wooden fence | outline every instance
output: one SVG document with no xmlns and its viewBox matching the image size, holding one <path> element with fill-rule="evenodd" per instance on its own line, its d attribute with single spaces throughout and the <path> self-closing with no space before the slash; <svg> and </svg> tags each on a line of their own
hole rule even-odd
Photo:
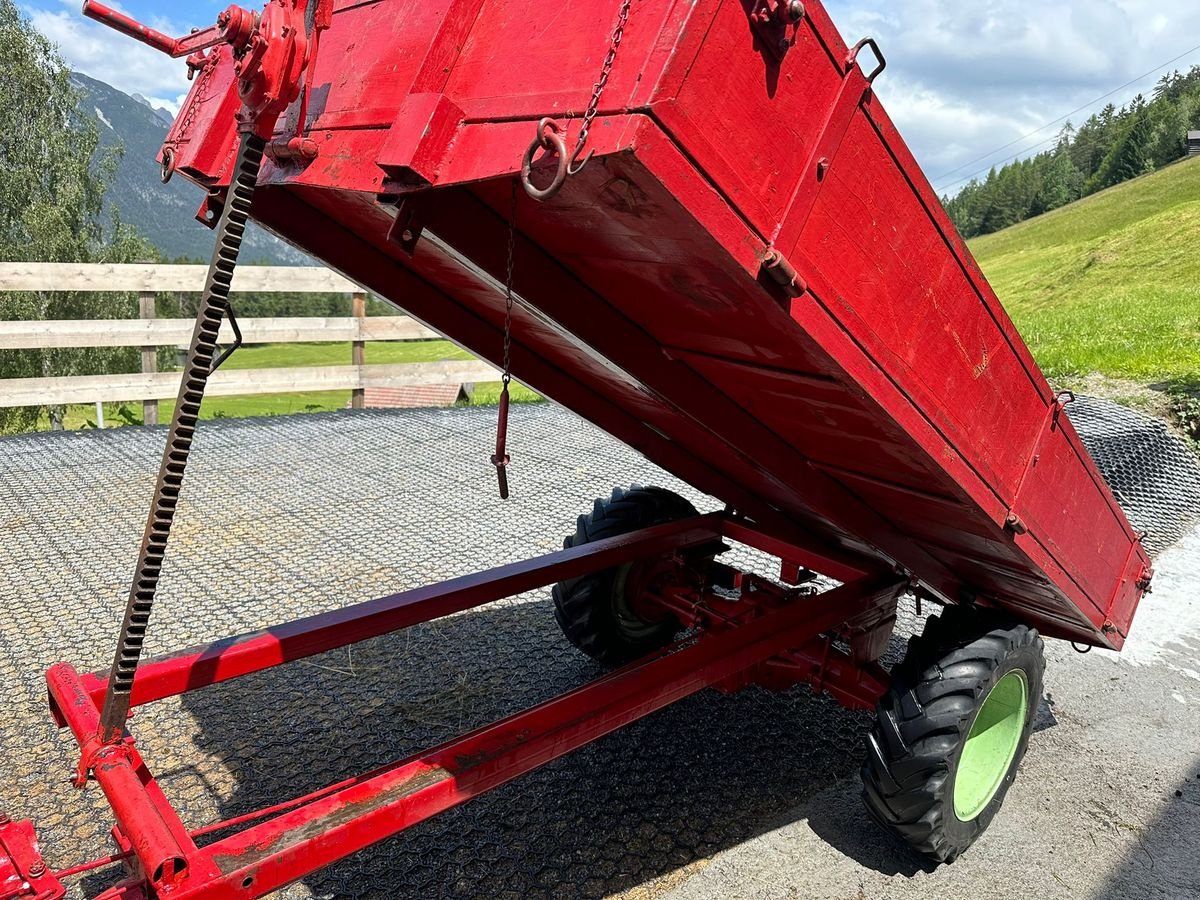
<svg viewBox="0 0 1200 900">
<path fill-rule="evenodd" d="M 95 403 L 101 416 L 103 401 L 142 400 L 146 424 L 158 422 L 158 401 L 176 397 L 182 373 L 157 371 L 157 349 L 164 346 L 186 346 L 191 336 L 193 320 L 155 318 L 156 293 L 199 293 L 203 288 L 207 267 L 188 265 L 127 265 L 31 263 L 0 263 L 0 292 L 41 291 L 138 292 L 139 320 L 0 321 L 0 350 L 96 347 L 141 347 L 141 372 L 128 374 L 8 379 L 0 379 L 0 407 L 43 406 Z M 353 407 L 362 408 L 366 389 L 441 384 L 463 384 L 498 380 L 498 373 L 488 364 L 474 360 L 368 366 L 364 360 L 366 341 L 413 341 L 440 337 L 416 321 L 404 316 L 366 317 L 366 294 L 355 284 L 325 268 L 242 266 L 237 269 L 231 289 L 236 293 L 345 293 L 349 298 L 351 316 L 332 318 L 239 318 L 245 344 L 347 341 L 351 348 L 349 364 L 336 366 L 218 370 L 209 381 L 208 396 L 225 396 L 351 390 Z M 231 343 L 233 335 L 226 323 L 220 340 Z"/>
</svg>

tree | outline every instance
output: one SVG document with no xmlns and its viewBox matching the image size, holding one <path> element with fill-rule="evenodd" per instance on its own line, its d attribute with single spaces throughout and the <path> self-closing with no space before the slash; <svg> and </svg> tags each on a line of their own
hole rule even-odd
<svg viewBox="0 0 1200 900">
<path fill-rule="evenodd" d="M 1087 183 L 1085 190 L 1089 194 L 1145 174 L 1151 170 L 1150 146 L 1153 135 L 1144 105 L 1139 104 L 1125 117 L 1118 137 L 1096 173 Z"/>
<path fill-rule="evenodd" d="M 1032 209 L 1034 215 L 1054 210 L 1078 199 L 1082 196 L 1083 176 L 1076 167 L 1066 145 L 1061 143 L 1053 155 L 1042 158 L 1046 160 L 1043 170 L 1043 178 Z"/>
<path fill-rule="evenodd" d="M 1055 149 L 992 170 L 985 182 L 971 181 L 954 196 L 945 200 L 945 207 L 965 238 L 986 234 L 1052 210 L 1090 194 L 1169 165 L 1186 154 L 1185 134 L 1200 127 L 1200 65 L 1184 73 L 1176 72 L 1161 78 L 1150 101 L 1140 95 L 1120 110 L 1111 104 L 1087 119 L 1077 130 L 1069 122 L 1059 133 Z"/>
<path fill-rule="evenodd" d="M 12 0 L 0 0 L 0 143 L 0 261 L 125 262 L 158 258 L 152 247 L 115 218 L 106 230 L 101 213 L 103 197 L 117 160 L 98 152 L 98 132 L 91 118 L 78 115 L 76 94 L 70 83 L 70 73 L 51 45 L 23 18 Z M 73 292 L 0 293 L 0 319 L 125 318 L 135 314 L 133 297 Z M 0 377 L 63 376 L 135 369 L 136 349 L 0 351 Z M 28 430 L 36 425 L 41 408 L 0 409 L 0 431 Z M 50 409 L 51 422 L 61 428 L 62 409 Z"/>
</svg>

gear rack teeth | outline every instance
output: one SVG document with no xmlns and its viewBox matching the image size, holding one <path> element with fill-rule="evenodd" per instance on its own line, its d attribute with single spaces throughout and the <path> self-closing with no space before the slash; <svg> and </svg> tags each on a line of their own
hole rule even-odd
<svg viewBox="0 0 1200 900">
<path fill-rule="evenodd" d="M 219 226 L 217 239 L 185 364 L 183 378 L 169 431 L 119 637 L 101 717 L 100 739 L 106 743 L 121 740 L 130 706 L 130 696 L 149 621 L 176 506 L 216 348 L 221 322 L 229 313 L 228 298 L 266 142 L 254 135 L 243 135 L 229 194 Z"/>
</svg>

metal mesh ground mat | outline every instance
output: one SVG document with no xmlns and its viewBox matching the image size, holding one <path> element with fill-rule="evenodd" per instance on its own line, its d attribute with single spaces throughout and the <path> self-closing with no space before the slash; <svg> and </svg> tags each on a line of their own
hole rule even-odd
<svg viewBox="0 0 1200 900">
<path fill-rule="evenodd" d="M 1200 461 L 1183 440 L 1172 433 L 1162 421 L 1107 401 L 1085 397 L 1080 397 L 1066 407 L 1069 417 L 1134 527 L 1147 532 L 1145 546 L 1154 556 L 1182 537 L 1200 518 Z"/>
<path fill-rule="evenodd" d="M 494 409 L 371 411 L 201 423 L 147 643 L 147 654 L 159 654 L 557 549 L 594 498 L 635 482 L 680 490 L 704 512 L 720 507 L 559 407 L 546 404 L 514 408 L 511 432 L 513 500 L 499 502 L 489 458 L 494 437 Z M 770 828 L 804 799 L 856 771 L 869 718 L 799 688 L 778 695 L 751 688 L 731 697 L 707 691 L 281 891 L 285 897 L 589 897 L 626 892 L 646 896 L 679 880 L 713 854 Z M 541 591 L 139 709 L 131 725 L 142 751 L 189 828 L 240 815 L 392 762 L 596 677 L 599 669 L 566 643 L 553 620 L 547 591 Z M 98 790 L 76 791 L 67 782 L 78 752 L 47 715 L 42 672 L 62 659 L 87 672 L 109 664 L 163 442 L 163 428 L 111 430 L 0 439 L 0 677 L 7 716 L 0 728 L 0 803 L 13 817 L 34 817 L 52 866 L 109 853 L 110 813 Z M 1127 415 L 1082 400 L 1072 411 L 1081 429 Z M 92 896 L 114 881 L 115 869 L 72 880 L 72 896 Z M 1143 479 L 1120 484 L 1127 501 L 1159 496 Z M 772 561 L 740 548 L 736 562 L 766 573 Z M 911 605 L 901 610 L 902 636 L 918 625 Z"/>
</svg>

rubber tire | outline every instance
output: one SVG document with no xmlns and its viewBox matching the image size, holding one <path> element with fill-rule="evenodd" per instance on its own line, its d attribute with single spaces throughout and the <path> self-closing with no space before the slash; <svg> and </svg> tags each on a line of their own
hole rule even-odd
<svg viewBox="0 0 1200 900">
<path fill-rule="evenodd" d="M 576 648 L 608 667 L 619 666 L 666 646 L 680 629 L 675 619 L 664 620 L 662 625 L 634 638 L 618 622 L 617 601 L 631 563 L 557 583 L 552 590 L 555 617 L 564 635 Z M 597 499 L 590 514 L 579 516 L 575 533 L 564 540 L 564 549 L 629 533 L 640 529 L 698 515 L 690 501 L 668 490 L 634 485 L 629 490 L 615 489 L 608 500 Z"/>
<path fill-rule="evenodd" d="M 893 670 L 891 690 L 877 704 L 877 721 L 867 739 L 867 756 L 861 771 L 866 807 L 878 821 L 923 854 L 938 862 L 951 863 L 986 830 L 1001 806 L 1026 751 L 1042 694 L 1045 648 L 1037 631 L 993 613 L 965 607 L 947 607 L 940 615 L 929 619 L 922 635 L 911 639 L 904 660 Z M 975 717 L 992 687 L 1007 674 L 1019 668 L 1023 672 L 1028 687 L 1026 721 L 1013 759 L 993 798 L 974 819 L 964 822 L 955 815 L 953 797 L 958 763 Z"/>
</svg>

